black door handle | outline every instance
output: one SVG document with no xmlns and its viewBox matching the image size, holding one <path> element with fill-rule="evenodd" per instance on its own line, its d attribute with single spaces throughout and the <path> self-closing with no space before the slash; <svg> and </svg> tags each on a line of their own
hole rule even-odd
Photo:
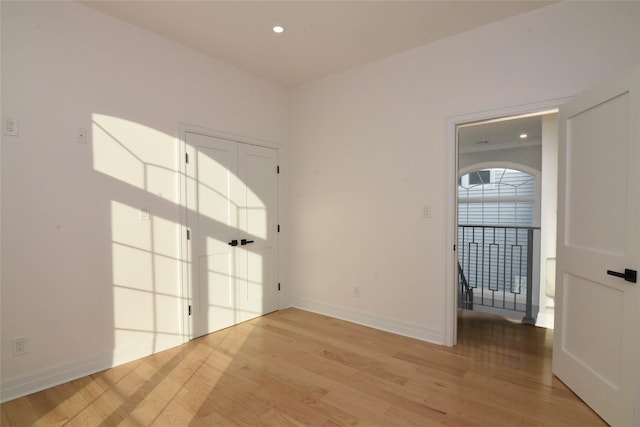
<svg viewBox="0 0 640 427">
<path fill-rule="evenodd" d="M 607 270 L 607 274 L 610 275 L 622 278 L 629 282 L 636 283 L 637 281 L 637 271 L 635 270 L 629 269 L 625 269 L 625 272 L 623 273 L 610 270 Z"/>
<path fill-rule="evenodd" d="M 254 240 L 241 239 L 241 245 L 245 245 L 250 243 L 254 243 Z"/>
<path fill-rule="evenodd" d="M 234 240 L 236 239 L 233 240 L 228 243 L 231 246 L 237 246 L 238 244 L 238 240 Z"/>
</svg>

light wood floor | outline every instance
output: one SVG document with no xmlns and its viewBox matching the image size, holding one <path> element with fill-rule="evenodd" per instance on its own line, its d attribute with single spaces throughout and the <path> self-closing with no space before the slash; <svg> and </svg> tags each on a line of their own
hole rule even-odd
<svg viewBox="0 0 640 427">
<path fill-rule="evenodd" d="M 552 331 L 515 324 L 496 318 L 465 312 L 459 322 L 459 344 L 453 348 L 437 346 L 295 309 L 287 309 L 192 341 L 182 346 L 3 404 L 1 423 L 2 427 L 67 425 L 86 426 L 209 426 L 213 425 L 330 426 L 570 426 L 598 426 L 606 424 L 550 373 Z"/>
</svg>

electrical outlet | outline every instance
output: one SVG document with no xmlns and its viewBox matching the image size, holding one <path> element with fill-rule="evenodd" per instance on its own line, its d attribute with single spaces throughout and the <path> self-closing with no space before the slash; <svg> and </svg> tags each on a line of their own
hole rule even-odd
<svg viewBox="0 0 640 427">
<path fill-rule="evenodd" d="M 14 136 L 18 136 L 19 132 L 18 127 L 18 120 L 14 118 L 8 118 L 6 119 L 5 128 L 5 132 L 4 130 L 5 135 Z"/>
<path fill-rule="evenodd" d="M 360 295 L 360 288 L 357 286 L 353 288 L 353 296 L 355 297 L 359 297 Z"/>
<path fill-rule="evenodd" d="M 87 130 L 84 128 L 80 128 L 78 129 L 77 138 L 77 142 L 79 143 L 86 144 L 87 142 Z"/>
<path fill-rule="evenodd" d="M 17 337 L 12 340 L 12 352 L 13 356 L 18 356 L 23 355 L 27 353 L 27 349 L 26 338 L 24 337 Z"/>
</svg>

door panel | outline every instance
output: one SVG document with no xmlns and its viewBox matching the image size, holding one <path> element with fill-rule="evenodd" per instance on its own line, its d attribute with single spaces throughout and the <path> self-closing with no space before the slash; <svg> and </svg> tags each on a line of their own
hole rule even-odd
<svg viewBox="0 0 640 427">
<path fill-rule="evenodd" d="M 594 106 L 567 119 L 566 157 L 567 185 L 566 212 L 571 221 L 567 223 L 566 241 L 568 245 L 587 248 L 595 251 L 620 255 L 626 252 L 627 174 L 628 144 L 610 144 L 609 141 L 627 141 L 629 126 L 628 106 L 629 98 L 626 93 Z M 598 194 L 598 203 L 594 203 L 593 194 Z M 609 225 L 605 227 L 598 226 L 601 221 Z"/>
<path fill-rule="evenodd" d="M 635 413 L 638 404 L 639 304 L 638 285 L 607 274 L 607 270 L 623 271 L 628 268 L 637 270 L 640 265 L 639 201 L 640 179 L 637 166 L 640 159 L 639 105 L 640 67 L 628 72 L 580 96 L 560 109 L 560 136 L 558 174 L 558 226 L 556 300 L 553 364 L 553 372 L 605 420 L 612 425 L 638 425 L 640 421 Z"/>
<path fill-rule="evenodd" d="M 233 260 L 231 252 L 198 257 L 199 275 L 199 285 L 206 288 L 198 302 L 198 315 L 202 314 L 201 322 L 206 322 L 201 327 L 204 334 L 234 325 L 237 321 L 236 308 L 236 297 L 235 280 L 233 274 Z"/>
<path fill-rule="evenodd" d="M 186 139 L 190 162 L 187 168 L 188 186 L 192 191 L 187 192 L 187 222 L 191 232 L 191 258 L 193 262 L 191 278 L 194 298 L 193 309 L 193 324 L 194 336 L 200 336 L 233 325 L 238 321 L 235 307 L 237 296 L 235 281 L 235 252 L 228 242 L 237 238 L 238 217 L 237 200 L 237 178 L 235 174 L 237 162 L 237 143 L 192 133 L 187 133 Z"/>
<path fill-rule="evenodd" d="M 621 334 L 610 331 L 622 331 L 621 316 L 595 316 L 589 305 L 591 301 L 598 301 L 599 308 L 604 313 L 622 313 L 624 309 L 624 292 L 614 287 L 603 286 L 599 283 L 566 273 L 565 277 L 564 302 L 571 301 L 571 305 L 566 304 L 563 308 L 565 315 L 565 334 L 562 348 L 572 357 L 612 387 L 617 388 L 620 384 L 620 366 L 611 360 L 612 355 L 620 354 L 622 350 Z M 594 346 L 594 337 L 598 337 L 598 345 Z"/>
<path fill-rule="evenodd" d="M 279 295 L 277 287 L 276 264 L 278 247 L 277 230 L 277 151 L 267 148 L 243 144 L 239 146 L 238 161 L 240 212 L 240 227 L 242 238 L 254 242 L 242 246 L 239 255 L 239 271 L 246 271 L 246 276 L 240 276 L 239 303 L 241 321 L 277 310 L 279 306 Z"/>
</svg>

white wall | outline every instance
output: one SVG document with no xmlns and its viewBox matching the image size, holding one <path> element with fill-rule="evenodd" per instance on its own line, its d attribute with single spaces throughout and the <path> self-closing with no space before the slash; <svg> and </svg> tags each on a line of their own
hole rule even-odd
<svg viewBox="0 0 640 427">
<path fill-rule="evenodd" d="M 461 115 L 573 96 L 610 74 L 640 62 L 640 2 L 621 3 L 568 2 L 553 5 L 387 58 L 297 89 L 292 96 L 292 116 L 288 207 L 289 220 L 287 275 L 293 305 L 439 343 L 445 342 L 445 300 L 447 272 L 445 207 L 452 196 L 445 192 L 447 168 L 447 118 Z M 422 218 L 423 205 L 432 206 L 432 218 Z M 360 297 L 353 297 L 354 286 L 360 287 Z"/>
<path fill-rule="evenodd" d="M 182 343 L 182 302 L 180 298 L 179 251 L 178 135 L 180 122 L 278 143 L 284 141 L 288 131 L 288 93 L 283 88 L 251 76 L 174 43 L 98 13 L 76 2 L 2 2 L 2 118 L 17 117 L 21 126 L 19 137 L 2 136 L 2 316 L 1 320 L 2 400 Z M 12 357 L 11 338 L 27 338 L 27 355 Z M 76 143 L 80 127 L 88 130 L 88 143 Z M 149 208 L 152 220 L 140 221 L 139 208 Z"/>
</svg>

